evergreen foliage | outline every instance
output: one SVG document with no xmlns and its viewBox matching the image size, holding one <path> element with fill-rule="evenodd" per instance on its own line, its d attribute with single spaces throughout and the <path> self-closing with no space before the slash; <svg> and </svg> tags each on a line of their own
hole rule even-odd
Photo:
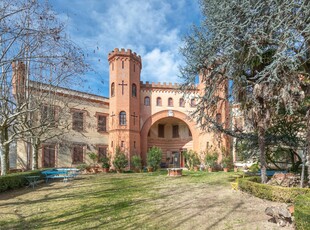
<svg viewBox="0 0 310 230">
<path fill-rule="evenodd" d="M 128 161 L 127 157 L 123 151 L 121 151 L 120 147 L 116 147 L 115 156 L 114 155 L 113 165 L 118 172 L 124 171 L 122 170 L 128 166 Z"/>
<path fill-rule="evenodd" d="M 161 162 L 162 156 L 162 151 L 159 147 L 153 146 L 152 149 L 151 147 L 147 153 L 147 164 L 148 166 L 153 168 L 153 170 L 157 170 L 158 169 Z"/>
<path fill-rule="evenodd" d="M 253 135 L 234 130 L 226 124 L 220 124 L 216 122 L 217 106 L 230 100 L 238 102 L 251 128 L 255 131 L 260 154 L 260 162 L 262 170 L 262 182 L 266 183 L 266 156 L 265 148 L 266 130 L 272 126 L 272 117 L 279 113 L 280 107 L 284 108 L 286 114 L 295 114 L 301 103 L 305 103 L 307 114 L 305 121 L 309 120 L 310 70 L 310 25 L 309 21 L 310 13 L 310 4 L 309 0 L 293 1 L 289 0 L 277 1 L 269 0 L 263 1 L 243 0 L 245 1 L 215 0 L 202 0 L 201 4 L 204 20 L 199 27 L 194 27 L 191 34 L 185 38 L 185 46 L 181 49 L 187 64 L 180 69 L 184 80 L 183 88 L 191 88 L 196 81 L 196 77 L 200 74 L 200 83 L 205 87 L 205 93 L 197 97 L 197 108 L 192 114 L 203 129 L 216 129 L 236 137 L 254 139 Z M 307 128 L 307 139 L 306 144 L 310 142 L 310 129 L 308 121 Z M 226 91 L 228 95 L 220 96 L 219 90 Z"/>
</svg>

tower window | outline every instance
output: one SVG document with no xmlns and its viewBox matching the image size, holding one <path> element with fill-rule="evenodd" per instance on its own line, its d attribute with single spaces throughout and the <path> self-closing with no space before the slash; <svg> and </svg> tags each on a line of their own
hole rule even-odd
<svg viewBox="0 0 310 230">
<path fill-rule="evenodd" d="M 124 141 L 121 141 L 121 146 L 122 148 L 126 146 L 124 146 Z"/>
<path fill-rule="evenodd" d="M 164 124 L 158 124 L 158 137 L 160 137 L 164 138 Z"/>
<path fill-rule="evenodd" d="M 172 137 L 174 138 L 178 138 L 179 136 L 179 126 L 178 125 L 174 125 L 172 126 L 173 130 Z"/>
<path fill-rule="evenodd" d="M 136 148 L 136 141 L 134 141 L 134 148 Z"/>
<path fill-rule="evenodd" d="M 195 107 L 196 106 L 196 102 L 195 99 L 191 99 L 191 105 L 190 103 L 191 107 Z"/>
<path fill-rule="evenodd" d="M 119 124 L 122 125 L 126 125 L 126 112 L 125 111 L 121 111 L 119 115 Z"/>
<path fill-rule="evenodd" d="M 137 95 L 137 89 L 136 84 L 133 83 L 132 86 L 132 97 L 136 97 Z"/>
<path fill-rule="evenodd" d="M 168 105 L 169 107 L 173 107 L 173 99 L 172 98 L 168 98 Z"/>
<path fill-rule="evenodd" d="M 114 62 L 112 62 L 112 72 L 114 69 Z"/>
<path fill-rule="evenodd" d="M 156 102 L 157 107 L 158 106 L 162 106 L 162 99 L 159 97 L 157 97 Z"/>
<path fill-rule="evenodd" d="M 179 107 L 185 107 L 185 102 L 183 98 L 180 98 L 179 101 Z"/>
<path fill-rule="evenodd" d="M 115 96 L 115 84 L 114 81 L 111 85 L 111 97 Z"/>
<path fill-rule="evenodd" d="M 124 69 L 124 61 L 122 61 L 122 69 Z"/>
<path fill-rule="evenodd" d="M 147 95 L 144 99 L 144 105 L 146 106 L 150 106 L 150 99 Z"/>
<path fill-rule="evenodd" d="M 216 123 L 221 124 L 222 122 L 222 120 L 221 113 L 217 113 L 216 116 Z"/>
</svg>

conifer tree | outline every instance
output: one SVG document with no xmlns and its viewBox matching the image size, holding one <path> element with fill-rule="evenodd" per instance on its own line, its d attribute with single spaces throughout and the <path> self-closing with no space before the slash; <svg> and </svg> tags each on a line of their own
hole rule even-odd
<svg viewBox="0 0 310 230">
<path fill-rule="evenodd" d="M 191 87 L 198 74 L 205 89 L 205 93 L 199 96 L 199 101 L 196 111 L 192 114 L 203 128 L 213 128 L 231 135 L 238 135 L 231 130 L 217 124 L 215 119 L 216 105 L 224 101 L 231 100 L 240 103 L 244 115 L 257 133 L 260 155 L 260 161 L 262 173 L 262 183 L 266 183 L 266 167 L 265 138 L 266 130 L 272 125 L 271 120 L 272 116 L 278 113 L 280 108 L 284 107 L 287 114 L 294 114 L 301 101 L 305 101 L 308 112 L 307 119 L 310 120 L 309 113 L 310 35 L 310 0 L 286 0 L 280 1 L 268 0 L 264 1 L 248 0 L 202 0 L 201 5 L 204 18 L 200 26 L 194 27 L 192 31 L 185 39 L 185 44 L 181 51 L 184 55 L 186 64 L 181 69 L 184 80 L 184 87 Z M 228 97 L 219 97 L 216 92 L 225 82 L 229 82 L 230 89 Z M 307 128 L 308 138 L 304 143 L 309 143 L 309 121 Z M 249 137 L 244 134 L 238 137 Z M 309 145 L 307 151 L 309 156 Z"/>
</svg>

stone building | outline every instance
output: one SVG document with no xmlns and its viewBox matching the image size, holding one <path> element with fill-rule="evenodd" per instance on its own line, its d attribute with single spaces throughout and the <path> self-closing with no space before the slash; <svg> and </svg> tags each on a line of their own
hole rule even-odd
<svg viewBox="0 0 310 230">
<path fill-rule="evenodd" d="M 71 96 L 72 100 L 66 105 L 70 108 L 67 114 L 66 121 L 70 123 L 68 131 L 56 139 L 50 139 L 43 143 L 39 155 L 39 167 L 74 167 L 82 163 L 90 163 L 87 153 L 94 152 L 100 156 L 110 153 L 112 157 L 117 146 L 123 150 L 130 160 L 133 155 L 140 155 L 145 163 L 147 150 L 153 146 L 158 146 L 163 150 L 162 161 L 166 166 L 185 167 L 185 161 L 181 151 L 192 149 L 199 154 L 209 149 L 213 149 L 220 153 L 223 149 L 230 150 L 230 139 L 222 134 L 211 132 L 203 132 L 189 116 L 189 112 L 195 109 L 196 97 L 203 88 L 199 83 L 191 90 L 185 92 L 180 89 L 179 85 L 168 83 L 157 83 L 141 82 L 142 61 L 140 56 L 130 50 L 116 48 L 108 54 L 110 77 L 110 94 L 108 98 L 58 87 L 55 91 L 59 98 Z M 28 142 L 18 141 L 17 145 L 18 167 L 29 167 L 31 160 Z M 217 121 L 229 126 L 229 103 L 219 105 L 216 117 Z M 218 92 L 223 94 L 226 92 Z"/>
</svg>

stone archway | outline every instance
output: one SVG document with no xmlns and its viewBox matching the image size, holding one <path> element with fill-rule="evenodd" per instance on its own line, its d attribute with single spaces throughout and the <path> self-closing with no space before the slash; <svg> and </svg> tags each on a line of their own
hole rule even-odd
<svg viewBox="0 0 310 230">
<path fill-rule="evenodd" d="M 162 119 L 169 118 L 175 118 L 182 121 L 183 122 L 187 125 L 191 132 L 192 136 L 193 144 L 193 148 L 194 150 L 198 150 L 199 142 L 199 133 L 194 122 L 190 120 L 188 116 L 184 113 L 179 111 L 173 110 L 164 110 L 159 112 L 152 115 L 146 119 L 142 127 L 141 132 L 141 156 L 143 160 L 143 162 L 146 162 L 146 154 L 148 146 L 148 133 L 153 124 L 157 122 Z"/>
</svg>

